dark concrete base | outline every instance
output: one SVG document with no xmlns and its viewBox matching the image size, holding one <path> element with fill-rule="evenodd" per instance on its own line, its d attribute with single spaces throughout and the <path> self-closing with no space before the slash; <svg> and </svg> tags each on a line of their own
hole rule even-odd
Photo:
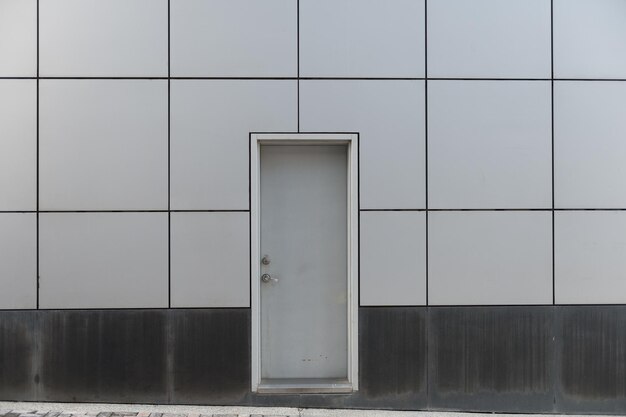
<svg viewBox="0 0 626 417">
<path fill-rule="evenodd" d="M 365 307 L 360 309 L 359 320 L 360 390 L 353 394 L 319 395 L 255 395 L 250 392 L 250 309 L 8 311 L 0 312 L 0 400 L 114 402 L 178 404 L 263 405 L 313 407 L 413 409 L 513 412 L 579 413 L 626 413 L 626 306 L 531 307 Z"/>
<path fill-rule="evenodd" d="M 408 307 L 396 307 L 394 308 L 362 308 L 359 317 L 360 338 L 360 391 L 365 405 L 373 407 L 386 407 L 394 403 L 394 408 L 411 409 L 427 407 L 426 371 L 427 347 L 427 310 Z"/>
<path fill-rule="evenodd" d="M 485 307 L 455 308 L 433 308 L 430 312 L 429 355 L 429 405 L 431 409 L 520 412 L 549 412 L 553 410 L 553 345 L 552 340 L 553 324 L 552 307 Z"/>
<path fill-rule="evenodd" d="M 39 316 L 39 334 L 41 342 L 41 391 L 39 399 L 46 401 L 127 402 L 160 402 L 167 397 L 166 313 L 162 311 L 131 311 L 59 311 L 41 312 Z"/>
<path fill-rule="evenodd" d="M 626 410 L 626 306 L 597 306 L 595 307 L 567 307 L 559 308 L 556 316 L 558 325 L 556 337 L 558 360 L 556 361 L 557 371 L 556 408 L 567 413 L 587 413 L 624 414 Z"/>
<path fill-rule="evenodd" d="M 249 353 L 250 315 L 248 309 L 210 310 L 84 310 L 0 312 L 0 400 L 9 400 L 78 402 L 227 404 L 244 402 L 249 393 Z"/>
<path fill-rule="evenodd" d="M 172 354 L 171 361 L 171 403 L 200 404 L 206 403 L 219 404 L 231 404 L 244 402 L 250 390 L 250 313 L 248 309 L 231 309 L 227 310 L 177 310 L 170 313 L 170 328 L 169 335 Z"/>
<path fill-rule="evenodd" d="M 39 366 L 38 360 L 39 356 L 36 326 L 38 316 L 36 312 L 24 311 L 26 312 L 0 312 L 0 398 L 7 400 L 31 400 L 38 397 L 38 388 L 40 383 Z"/>
</svg>

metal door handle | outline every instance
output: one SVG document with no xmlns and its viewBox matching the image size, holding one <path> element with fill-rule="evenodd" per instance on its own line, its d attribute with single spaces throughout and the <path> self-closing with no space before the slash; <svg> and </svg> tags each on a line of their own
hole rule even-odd
<svg viewBox="0 0 626 417">
<path fill-rule="evenodd" d="M 278 282 L 278 278 L 273 277 L 269 274 L 266 273 L 261 276 L 261 281 L 265 283 L 268 283 L 272 281 L 277 283 Z"/>
</svg>

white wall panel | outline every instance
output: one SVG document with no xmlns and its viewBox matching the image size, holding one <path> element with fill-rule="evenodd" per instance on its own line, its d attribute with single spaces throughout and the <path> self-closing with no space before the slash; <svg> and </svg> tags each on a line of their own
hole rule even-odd
<svg viewBox="0 0 626 417">
<path fill-rule="evenodd" d="M 0 80 L 0 210 L 22 211 L 36 210 L 36 147 L 37 135 L 36 80 Z"/>
<path fill-rule="evenodd" d="M 300 0 L 300 70 L 302 76 L 331 77 L 423 77 L 425 57 L 425 31 L 424 0 Z"/>
<path fill-rule="evenodd" d="M 601 209 L 626 209 L 626 81 L 626 36 L 626 0 L 427 0 L 397 0 L 0 0 L 0 309 L 36 308 L 37 216 L 31 212 L 40 209 L 41 308 L 164 308 L 171 294 L 172 307 L 249 307 L 249 132 L 359 132 L 360 209 L 360 231 L 360 302 L 365 306 L 435 305 L 552 304 L 552 256 L 555 260 L 557 304 L 626 304 L 626 285 L 619 272 L 625 269 L 626 212 Z M 171 214 L 171 243 L 168 239 L 168 207 L 203 212 Z M 408 78 L 424 78 L 427 46 L 429 78 L 426 98 L 424 81 Z M 552 198 L 557 209 L 553 255 Z M 428 156 L 426 152 L 426 102 L 428 106 Z M 173 281 L 168 295 L 169 258 Z M 425 209 L 427 197 L 431 213 L 412 210 Z"/>
<path fill-rule="evenodd" d="M 454 81 L 431 81 L 429 85 L 429 134 L 429 208 L 551 208 L 552 171 L 551 126 L 551 99 L 550 82 Z"/>
<path fill-rule="evenodd" d="M 290 80 L 175 80 L 171 86 L 171 203 L 173 209 L 249 209 L 249 133 L 268 131 L 297 131 L 297 82 Z"/>
<path fill-rule="evenodd" d="M 45 308 L 162 308 L 168 306 L 168 227 L 167 213 L 52 213 L 40 215 L 40 307 Z"/>
<path fill-rule="evenodd" d="M 44 76 L 167 76 L 168 66 L 168 0 L 40 0 L 39 13 L 40 29 L 40 73 Z"/>
<path fill-rule="evenodd" d="M 167 82 L 159 80 L 42 80 L 40 86 L 40 207 L 45 210 L 167 209 Z"/>
<path fill-rule="evenodd" d="M 626 78 L 626 3 L 622 0 L 554 0 L 554 65 L 555 77 L 564 78 Z"/>
<path fill-rule="evenodd" d="M 424 212 L 404 211 L 382 211 L 380 212 L 362 212 L 360 216 L 360 270 L 360 305 L 424 305 L 426 301 L 426 224 Z"/>
<path fill-rule="evenodd" d="M 433 212 L 429 214 L 429 305 L 552 304 L 552 225 L 550 212 L 517 212 Z"/>
<path fill-rule="evenodd" d="M 250 0 L 172 0 L 171 5 L 171 67 L 173 76 L 217 76 L 228 77 L 297 76 L 297 0 L 266 0 L 262 1 Z"/>
<path fill-rule="evenodd" d="M 171 226 L 171 298 L 173 307 L 250 307 L 250 265 L 249 214 L 244 212 L 212 212 L 210 213 L 172 213 Z"/>
<path fill-rule="evenodd" d="M 428 2 L 428 72 L 430 77 L 455 77 L 510 78 L 514 77 L 527 78 L 550 78 L 551 70 L 551 17 L 549 0 L 437 0 Z"/>
<path fill-rule="evenodd" d="M 623 274 L 626 269 L 626 212 L 607 211 L 587 212 L 555 212 L 555 291 L 557 304 L 615 304 L 626 303 L 626 281 Z"/>
<path fill-rule="evenodd" d="M 36 240 L 37 235 L 36 226 L 36 214 L 0 213 L 0 309 L 31 309 L 36 308 L 36 279 L 37 275 Z"/>
<path fill-rule="evenodd" d="M 626 181 L 626 83 L 614 82 L 556 82 L 555 87 L 555 148 L 554 152 L 555 164 L 555 206 L 562 208 L 626 208 L 626 196 L 624 185 Z"/>
<path fill-rule="evenodd" d="M 412 209 L 425 207 L 425 156 L 424 143 L 425 137 L 424 82 L 420 81 L 324 80 L 310 80 L 300 82 L 300 107 L 301 127 L 302 131 L 343 131 L 360 133 L 360 188 L 361 208 L 379 209 L 390 208 L 405 208 Z"/>
<path fill-rule="evenodd" d="M 37 0 L 0 0 L 0 76 L 36 76 L 36 60 L 37 54 L 36 50 L 37 38 Z"/>
</svg>

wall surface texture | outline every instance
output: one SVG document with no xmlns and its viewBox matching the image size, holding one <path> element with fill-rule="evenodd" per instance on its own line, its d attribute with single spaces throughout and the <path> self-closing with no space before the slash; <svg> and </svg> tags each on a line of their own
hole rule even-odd
<svg viewBox="0 0 626 417">
<path fill-rule="evenodd" d="M 564 412 L 626 412 L 626 263 L 626 0 L 0 0 L 0 311 L 0 399 L 17 399 L 177 403 L 289 404 L 348 407 Z M 257 396 L 250 393 L 250 206 L 249 133 L 254 132 L 359 132 L 360 149 L 360 392 L 346 396 Z"/>
</svg>

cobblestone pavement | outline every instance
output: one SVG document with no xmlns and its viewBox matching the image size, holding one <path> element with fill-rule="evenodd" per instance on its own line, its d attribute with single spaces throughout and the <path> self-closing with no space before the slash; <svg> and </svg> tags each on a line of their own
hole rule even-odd
<svg viewBox="0 0 626 417">
<path fill-rule="evenodd" d="M 244 415 L 238 414 L 196 414 L 192 413 L 186 414 L 164 413 L 136 412 L 100 412 L 96 413 L 92 412 L 83 413 L 56 411 L 22 410 L 0 410 L 0 417 L 239 417 L 243 416 L 258 417 L 297 417 L 298 415 L 290 415 L 248 414 Z"/>
<path fill-rule="evenodd" d="M 468 416 L 458 415 L 454 416 L 441 413 L 408 412 L 383 410 L 309 409 L 278 407 L 238 407 L 216 406 L 188 406 L 166 405 L 68 403 L 52 403 L 4 402 L 0 401 L 0 417 L 493 417 L 476 415 Z M 523 417 L 518 415 L 509 417 Z"/>
<path fill-rule="evenodd" d="M 117 404 L 72 403 L 9 402 L 5 401 L 0 401 L 0 417 L 493 417 L 489 415 L 448 415 L 442 413 L 409 412 L 382 410 L 354 410 L 322 409 L 309 409 L 278 407 L 274 408 L 268 407 L 189 406 L 167 405 Z M 524 417 L 518 415 L 513 417 Z M 503 415 L 498 417 L 507 417 Z"/>
<path fill-rule="evenodd" d="M 52 403 L 4 402 L 0 401 L 0 417 L 494 417 L 492 413 L 428 412 L 420 411 L 360 410 L 314 409 L 254 407 L 187 406 L 165 405 L 113 404 L 63 403 Z M 558 415 L 524 414 L 499 414 L 498 417 L 558 417 Z M 568 417 L 589 417 L 569 415 Z M 111 410 L 106 413 L 99 410 Z"/>
<path fill-rule="evenodd" d="M 87 413 L 76 412 L 28 410 L 0 410 L 0 417 L 243 417 L 296 417 L 300 414 L 287 415 L 265 414 L 205 414 L 191 413 L 187 414 L 169 413 L 133 412 L 85 412 Z"/>
<path fill-rule="evenodd" d="M 355 410 L 345 409 L 312 409 L 277 407 L 227 406 L 152 405 L 142 404 L 113 404 L 18 402 L 0 401 L 0 417 L 494 417 L 493 413 L 473 413 L 428 411 Z M 549 414 L 503 414 L 496 417 L 559 417 L 559 415 Z M 590 417 L 570 415 L 562 417 Z"/>
</svg>

